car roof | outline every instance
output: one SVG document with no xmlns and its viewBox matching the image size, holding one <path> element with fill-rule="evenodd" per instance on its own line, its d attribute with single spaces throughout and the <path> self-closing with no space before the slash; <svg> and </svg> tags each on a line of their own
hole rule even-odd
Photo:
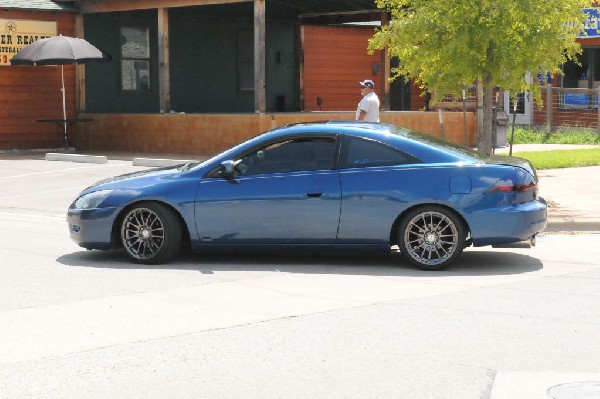
<svg viewBox="0 0 600 399">
<path fill-rule="evenodd" d="M 483 160 L 483 155 L 469 148 L 405 128 L 390 124 L 369 122 L 342 120 L 335 120 L 331 121 L 306 122 L 282 126 L 265 133 L 274 137 L 290 134 L 340 134 L 377 140 L 401 149 L 426 162 L 442 163 L 467 162 L 478 162 Z"/>
<path fill-rule="evenodd" d="M 390 130 L 395 127 L 394 125 L 370 122 L 364 122 L 345 120 L 330 120 L 326 121 L 321 121 L 303 122 L 285 125 L 271 130 L 272 133 L 281 130 L 285 130 L 290 132 L 298 130 L 304 132 L 310 131 L 321 132 L 325 132 L 329 131 L 334 132 L 353 130 L 364 131 L 374 131 L 385 132 Z"/>
<path fill-rule="evenodd" d="M 201 168 L 210 164 L 214 161 L 221 161 L 241 152 L 245 152 L 266 143 L 305 134 L 313 135 L 328 135 L 361 137 L 381 142 L 400 149 L 410 155 L 419 159 L 425 163 L 435 163 L 440 164 L 451 163 L 472 164 L 484 162 L 484 155 L 465 147 L 438 139 L 426 134 L 420 133 L 404 128 L 389 124 L 344 120 L 326 121 L 305 122 L 281 126 L 260 134 L 221 153 L 196 166 Z"/>
</svg>

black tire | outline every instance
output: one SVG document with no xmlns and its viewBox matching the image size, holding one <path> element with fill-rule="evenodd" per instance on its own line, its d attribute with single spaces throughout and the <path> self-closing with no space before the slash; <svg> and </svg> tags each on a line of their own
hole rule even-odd
<svg viewBox="0 0 600 399">
<path fill-rule="evenodd" d="M 431 206 L 417 208 L 408 212 L 403 218 L 398 230 L 398 244 L 403 255 L 414 265 L 423 270 L 434 271 L 443 270 L 453 263 L 461 254 L 465 246 L 466 229 L 461 219 L 453 212 L 443 207 L 433 205 Z"/>
<path fill-rule="evenodd" d="M 121 243 L 129 258 L 135 263 L 148 264 L 158 264 L 168 262 L 177 254 L 181 247 L 182 237 L 180 220 L 171 209 L 161 204 L 152 202 L 143 202 L 136 205 L 125 213 L 120 226 L 120 233 Z"/>
</svg>

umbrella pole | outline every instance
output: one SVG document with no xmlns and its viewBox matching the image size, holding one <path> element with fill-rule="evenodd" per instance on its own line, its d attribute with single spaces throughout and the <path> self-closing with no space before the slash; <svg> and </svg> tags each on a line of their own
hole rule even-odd
<svg viewBox="0 0 600 399">
<path fill-rule="evenodd" d="M 65 89 L 64 76 L 64 67 L 65 66 L 61 65 L 61 74 L 62 86 L 61 90 L 62 94 L 63 119 L 64 137 L 64 148 L 68 148 L 67 124 L 66 111 Z"/>
</svg>

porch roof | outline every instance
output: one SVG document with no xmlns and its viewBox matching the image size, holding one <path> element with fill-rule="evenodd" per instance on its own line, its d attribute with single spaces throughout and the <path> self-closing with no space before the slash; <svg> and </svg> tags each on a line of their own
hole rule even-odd
<svg viewBox="0 0 600 399">
<path fill-rule="evenodd" d="M 321 15 L 336 14 L 367 14 L 381 11 L 377 7 L 374 0 L 264 0 L 267 8 L 272 5 L 278 7 L 282 7 L 294 10 L 298 16 L 307 16 L 312 17 Z M 172 8 L 198 6 L 202 6 L 253 2 L 255 0 L 131 0 L 127 1 L 119 0 L 80 0 L 80 9 L 83 14 L 88 13 L 126 11 L 163 8 Z"/>
<path fill-rule="evenodd" d="M 73 6 L 73 1 L 64 1 L 42 0 L 0 0 L 0 9 L 17 9 L 37 11 L 56 11 L 75 12 L 76 10 Z"/>
</svg>

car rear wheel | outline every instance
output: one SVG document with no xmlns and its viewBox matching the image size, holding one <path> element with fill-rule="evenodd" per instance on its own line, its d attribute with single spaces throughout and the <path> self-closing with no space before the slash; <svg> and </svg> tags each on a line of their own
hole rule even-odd
<svg viewBox="0 0 600 399">
<path fill-rule="evenodd" d="M 420 208 L 410 211 L 403 219 L 398 231 L 398 242 L 401 252 L 411 263 L 424 270 L 443 270 L 456 260 L 461 253 L 465 245 L 465 228 L 461 220 L 451 211 L 439 206 L 432 206 L 425 208 Z"/>
<path fill-rule="evenodd" d="M 173 211 L 165 206 L 157 203 L 147 202 L 138 204 L 127 212 L 122 220 L 120 231 L 122 244 L 129 257 L 136 263 L 151 264 L 157 264 L 167 262 L 176 255 L 181 246 L 182 237 L 180 221 Z"/>
</svg>

